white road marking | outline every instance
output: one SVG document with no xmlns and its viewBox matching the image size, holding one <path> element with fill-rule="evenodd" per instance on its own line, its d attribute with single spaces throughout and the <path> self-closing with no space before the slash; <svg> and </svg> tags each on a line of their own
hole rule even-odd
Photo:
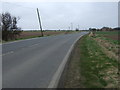
<svg viewBox="0 0 120 90">
<path fill-rule="evenodd" d="M 33 47 L 37 45 L 39 45 L 39 43 L 35 44 L 34 44 L 28 47 Z"/>
<path fill-rule="evenodd" d="M 39 43 L 35 44 L 34 44 L 25 48 L 21 48 L 21 50 L 23 50 L 27 48 L 33 47 L 37 45 L 39 45 Z M 15 52 L 13 51 L 11 51 L 4 54 L 1 54 L 0 56 L 4 56 Z"/>
<path fill-rule="evenodd" d="M 9 51 L 11 52 L 8 52 L 4 54 L 0 55 L 0 56 L 4 56 L 15 52 L 13 51 Z"/>
<path fill-rule="evenodd" d="M 58 68 L 58 69 L 53 76 L 52 79 L 49 84 L 47 88 L 57 88 L 58 84 L 59 84 L 59 80 L 60 80 L 62 74 L 66 64 L 67 64 L 67 61 L 73 49 L 76 42 L 83 36 L 85 35 L 81 35 L 81 36 L 77 38 L 71 46 L 69 50 L 64 58 L 62 62 Z"/>
</svg>

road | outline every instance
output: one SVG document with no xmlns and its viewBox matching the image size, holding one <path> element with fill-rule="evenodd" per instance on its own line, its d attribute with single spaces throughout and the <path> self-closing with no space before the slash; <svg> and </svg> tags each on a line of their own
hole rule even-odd
<svg viewBox="0 0 120 90">
<path fill-rule="evenodd" d="M 5 88 L 47 88 L 53 77 L 59 66 L 63 60 L 74 41 L 82 35 L 86 34 L 86 32 L 80 32 L 82 33 L 71 34 L 61 35 L 45 37 L 37 38 L 26 40 L 19 41 L 5 44 L 2 45 L 2 58 L 3 82 L 2 87 Z"/>
</svg>

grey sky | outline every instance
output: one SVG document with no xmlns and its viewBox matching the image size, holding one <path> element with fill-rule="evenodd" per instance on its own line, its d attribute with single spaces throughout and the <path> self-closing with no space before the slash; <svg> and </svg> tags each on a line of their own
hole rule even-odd
<svg viewBox="0 0 120 90">
<path fill-rule="evenodd" d="M 28 3 L 22 2 L 13 2 L 15 3 L 10 2 L 8 3 L 2 3 L 3 8 L 2 6 L 3 12 L 9 11 L 12 15 L 18 16 L 22 19 L 20 19 L 18 25 L 23 29 L 37 29 L 39 28 L 38 23 L 36 8 L 39 8 L 41 18 L 43 27 L 43 29 L 65 29 L 66 31 L 72 22 L 73 24 L 74 30 L 79 24 L 80 29 L 87 29 L 91 27 L 100 28 L 104 26 L 113 27 L 117 27 L 118 25 L 118 3 L 116 2 L 45 2 L 35 3 L 26 2 Z"/>
</svg>

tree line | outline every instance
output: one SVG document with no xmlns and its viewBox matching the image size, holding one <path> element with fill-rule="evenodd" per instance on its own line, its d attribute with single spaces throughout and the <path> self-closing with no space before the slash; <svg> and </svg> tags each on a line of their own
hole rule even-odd
<svg viewBox="0 0 120 90">
<path fill-rule="evenodd" d="M 21 19 L 18 17 L 13 16 L 8 12 L 4 12 L 6 13 L 2 13 L 0 16 L 1 20 L 2 34 L 2 40 L 9 41 L 7 40 L 12 40 L 16 39 L 17 35 L 20 35 L 21 31 L 22 32 L 21 28 L 17 26 L 18 19 L 19 20 Z"/>
<path fill-rule="evenodd" d="M 120 30 L 120 27 L 113 28 L 107 27 L 102 27 L 101 29 L 91 28 L 89 28 L 89 31 L 113 31 Z"/>
</svg>

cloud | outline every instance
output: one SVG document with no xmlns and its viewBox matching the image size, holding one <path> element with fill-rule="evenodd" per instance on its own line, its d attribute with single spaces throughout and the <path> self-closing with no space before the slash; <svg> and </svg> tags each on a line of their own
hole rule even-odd
<svg viewBox="0 0 120 90">
<path fill-rule="evenodd" d="M 59 2 L 61 3 L 55 2 L 45 2 L 35 3 L 37 2 L 31 3 L 32 2 L 27 3 L 19 2 L 15 2 L 13 3 L 4 3 L 4 11 L 8 11 L 12 14 L 16 16 L 20 16 L 21 18 L 21 19 L 18 24 L 24 29 L 39 29 L 37 16 L 36 9 L 37 8 L 39 8 L 41 19 L 43 27 L 43 29 L 68 29 L 68 28 L 70 25 L 70 23 L 73 23 L 74 30 L 79 24 L 80 28 L 81 29 L 87 29 L 90 27 L 94 27 L 99 28 L 104 26 L 115 27 L 117 26 L 118 16 L 118 3 L 116 2 Z"/>
<path fill-rule="evenodd" d="M 120 0 L 5 0 L 7 2 L 118 2 Z M 3 1 L 5 1 L 3 0 L 1 0 Z"/>
</svg>

